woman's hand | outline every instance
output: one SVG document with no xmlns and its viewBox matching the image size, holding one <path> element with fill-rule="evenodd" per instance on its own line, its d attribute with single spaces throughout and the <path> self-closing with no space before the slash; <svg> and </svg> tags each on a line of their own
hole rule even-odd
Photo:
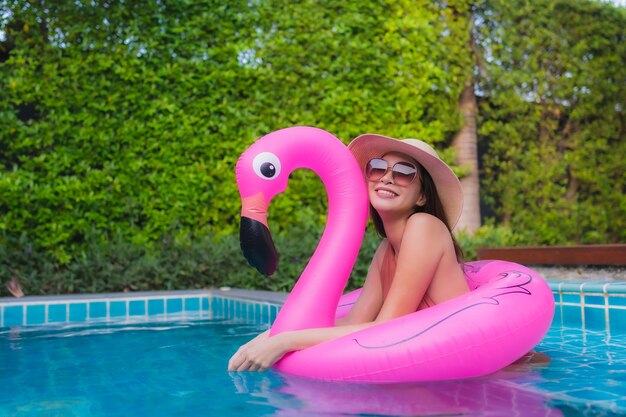
<svg viewBox="0 0 626 417">
<path fill-rule="evenodd" d="M 228 365 L 228 371 L 262 371 L 267 369 L 279 360 L 288 350 L 284 334 L 280 334 L 269 338 L 269 331 L 261 334 L 249 342 L 241 346 L 235 354 L 230 359 Z"/>
</svg>

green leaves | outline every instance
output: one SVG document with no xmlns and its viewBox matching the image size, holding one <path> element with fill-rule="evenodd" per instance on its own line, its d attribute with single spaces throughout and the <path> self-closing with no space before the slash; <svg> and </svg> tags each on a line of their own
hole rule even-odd
<svg viewBox="0 0 626 417">
<path fill-rule="evenodd" d="M 363 132 L 380 132 L 391 136 L 421 138 L 436 146 L 449 163 L 455 156 L 445 149 L 460 126 L 457 101 L 466 81 L 475 75 L 480 105 L 481 167 L 483 198 L 492 208 L 498 224 L 516 230 L 518 243 L 614 242 L 626 240 L 626 216 L 624 150 L 624 9 L 589 1 L 404 1 L 230 1 L 227 5 L 214 1 L 37 2 L 0 0 L 2 35 L 0 45 L 0 227 L 6 242 L 24 235 L 61 270 L 79 271 L 84 251 L 115 239 L 127 243 L 146 268 L 157 271 L 156 260 L 138 253 L 156 249 L 165 237 L 182 245 L 206 237 L 232 238 L 238 227 L 240 203 L 233 172 L 237 158 L 255 139 L 276 129 L 294 125 L 320 126 L 347 142 Z M 315 234 L 325 222 L 326 202 L 322 185 L 310 172 L 294 172 L 287 191 L 273 202 L 269 221 L 279 235 L 301 228 Z M 483 72 L 477 70 L 469 41 L 471 32 L 476 37 L 484 64 Z M 151 285 L 177 285 L 156 273 Z M 130 264 L 106 274 L 108 280 Z"/>
<path fill-rule="evenodd" d="M 626 21 L 626 9 L 589 1 L 546 1 L 535 2 L 487 1 L 479 12 L 482 24 L 477 31 L 483 55 L 490 59 L 486 69 L 488 77 L 480 79 L 479 88 L 487 96 L 480 109 L 482 123 L 479 131 L 486 148 L 483 164 L 482 184 L 485 198 L 495 210 L 498 219 L 521 235 L 525 244 L 600 243 L 621 242 L 626 239 L 623 223 L 626 217 L 624 192 L 626 171 L 623 161 L 626 149 L 623 106 L 626 95 L 623 70 L 626 53 L 623 40 L 623 28 Z"/>
<path fill-rule="evenodd" d="M 99 2 L 46 5 L 3 2 L 11 11 L 4 25 L 15 43 L 0 71 L 9 88 L 2 89 L 0 119 L 4 170 L 0 179 L 3 213 L 2 230 L 14 236 L 27 231 L 35 243 L 67 263 L 84 245 L 87 235 L 105 241 L 112 233 L 150 247 L 172 228 L 181 236 L 207 233 L 208 228 L 223 236 L 236 231 L 240 203 L 234 180 L 234 165 L 241 152 L 257 138 L 273 130 L 293 125 L 316 125 L 333 132 L 346 141 L 365 131 L 380 131 L 391 135 L 421 137 L 441 145 L 457 128 L 456 99 L 459 90 L 451 81 L 465 70 L 437 40 L 445 30 L 450 40 L 466 38 L 464 30 L 452 30 L 451 16 L 440 17 L 441 7 L 428 2 L 358 3 L 337 2 L 231 2 L 227 8 L 213 2 L 103 3 Z M 309 227 L 321 227 L 325 220 L 325 193 L 319 181 L 307 173 L 294 173 L 288 193 L 271 208 L 277 230 L 286 230 L 302 221 Z M 28 22 L 30 31 L 23 31 L 17 22 Z M 23 107 L 31 108 L 30 115 L 24 117 Z"/>
</svg>

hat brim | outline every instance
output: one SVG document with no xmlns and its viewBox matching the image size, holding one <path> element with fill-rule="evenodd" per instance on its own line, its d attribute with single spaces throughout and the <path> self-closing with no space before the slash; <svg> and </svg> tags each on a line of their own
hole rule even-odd
<svg viewBox="0 0 626 417">
<path fill-rule="evenodd" d="M 435 155 L 415 145 L 418 141 L 431 148 L 422 141 L 408 139 L 404 141 L 377 134 L 363 134 L 354 139 L 348 146 L 363 171 L 367 162 L 373 158 L 380 157 L 391 152 L 397 152 L 405 154 L 416 160 L 428 171 L 432 178 L 443 206 L 450 229 L 455 227 L 461 215 L 463 204 L 463 194 L 461 185 L 458 178 L 446 163 L 439 158 L 434 150 L 430 149 Z"/>
</svg>

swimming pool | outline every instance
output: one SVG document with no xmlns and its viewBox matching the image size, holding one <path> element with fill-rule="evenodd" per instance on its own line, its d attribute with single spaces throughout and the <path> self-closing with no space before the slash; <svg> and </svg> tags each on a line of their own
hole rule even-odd
<svg viewBox="0 0 626 417">
<path fill-rule="evenodd" d="M 557 309 L 554 325 L 538 347 L 534 364 L 518 363 L 494 375 L 478 379 L 416 384 L 375 385 L 322 382 L 286 376 L 275 372 L 234 374 L 226 372 L 226 362 L 236 347 L 270 325 L 279 309 L 280 296 L 247 292 L 186 292 L 38 298 L 0 300 L 0 382 L 0 415 L 42 415 L 83 416 L 128 415 L 138 416 L 237 415 L 260 416 L 359 415 L 556 416 L 614 416 L 626 414 L 626 283 L 596 286 L 571 283 L 552 283 Z"/>
</svg>

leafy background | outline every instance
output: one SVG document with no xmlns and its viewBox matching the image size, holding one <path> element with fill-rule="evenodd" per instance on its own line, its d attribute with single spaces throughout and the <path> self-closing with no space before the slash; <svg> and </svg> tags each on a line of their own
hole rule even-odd
<svg viewBox="0 0 626 417">
<path fill-rule="evenodd" d="M 238 156 L 257 138 L 276 129 L 294 125 L 313 125 L 330 131 L 346 143 L 362 132 L 379 132 L 395 137 L 421 137 L 436 146 L 451 165 L 456 158 L 450 142 L 463 123 L 458 107 L 459 96 L 469 79 L 478 98 L 481 190 L 484 226 L 473 235 L 458 236 L 470 260 L 477 246 L 533 244 L 609 243 L 626 241 L 624 107 L 626 9 L 594 1 L 332 1 L 182 1 L 0 1 L 0 266 L 1 281 L 18 276 L 29 294 L 192 288 L 226 285 L 287 291 L 311 254 L 325 222 L 325 190 L 310 172 L 294 172 L 287 191 L 271 205 L 270 221 L 282 259 L 277 275 L 266 279 L 246 266 L 238 248 L 239 196 L 233 176 Z M 360 285 L 378 239 L 369 231 L 349 286 Z"/>
</svg>

